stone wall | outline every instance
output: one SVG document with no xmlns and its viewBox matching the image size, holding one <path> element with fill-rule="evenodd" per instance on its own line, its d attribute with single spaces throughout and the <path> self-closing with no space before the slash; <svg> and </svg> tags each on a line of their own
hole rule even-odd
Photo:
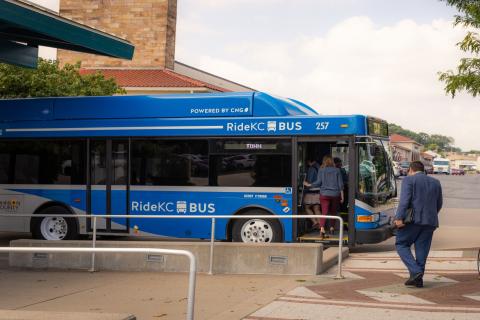
<svg viewBox="0 0 480 320">
<path fill-rule="evenodd" d="M 58 58 L 62 64 L 82 61 L 82 67 L 149 67 L 173 69 L 174 63 L 177 5 L 177 0 L 60 0 L 60 15 L 130 41 L 135 47 L 134 57 L 132 61 L 111 58 L 89 54 L 76 53 L 71 51 L 58 50 Z"/>
</svg>

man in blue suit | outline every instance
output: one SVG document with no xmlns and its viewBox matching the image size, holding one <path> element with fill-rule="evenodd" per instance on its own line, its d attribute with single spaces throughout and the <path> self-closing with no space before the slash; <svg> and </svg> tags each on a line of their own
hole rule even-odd
<svg viewBox="0 0 480 320">
<path fill-rule="evenodd" d="M 396 213 L 394 222 L 398 230 L 396 238 L 396 248 L 399 255 L 403 262 L 409 270 L 410 277 L 404 284 L 410 286 L 423 287 L 423 278 L 425 266 L 430 249 L 434 230 L 439 226 L 438 218 L 438 214 L 442 207 L 443 202 L 442 195 L 442 189 L 439 181 L 424 174 L 424 165 L 419 161 L 415 161 L 410 164 L 408 176 L 403 179 L 399 205 Z M 413 222 L 406 224 L 404 223 L 409 208 L 413 208 Z M 411 246 L 415 244 L 415 258 L 411 251 Z"/>
</svg>

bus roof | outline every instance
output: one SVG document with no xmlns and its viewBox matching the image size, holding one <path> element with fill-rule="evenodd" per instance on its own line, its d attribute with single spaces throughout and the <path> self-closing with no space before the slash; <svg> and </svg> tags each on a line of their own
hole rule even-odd
<svg viewBox="0 0 480 320">
<path fill-rule="evenodd" d="M 126 137 L 142 136 L 146 137 L 167 136 L 280 136 L 303 135 L 365 135 L 369 134 L 388 138 L 388 131 L 383 130 L 387 124 L 382 120 L 359 115 L 336 115 L 332 116 L 320 115 L 311 108 L 296 100 L 277 97 L 260 92 L 244 92 L 239 93 L 186 94 L 176 95 L 126 96 L 100 97 L 73 97 L 14 99 L 0 100 L 0 139 L 7 138 Z"/>
<path fill-rule="evenodd" d="M 249 117 L 282 116 L 317 115 L 316 111 L 310 107 L 296 100 L 278 97 L 260 92 L 235 92 L 228 93 L 188 94 L 164 95 L 120 96 L 37 98 L 0 100 L 0 121 L 60 120 L 87 119 L 121 119 L 144 118 L 195 118 L 218 117 Z"/>
</svg>

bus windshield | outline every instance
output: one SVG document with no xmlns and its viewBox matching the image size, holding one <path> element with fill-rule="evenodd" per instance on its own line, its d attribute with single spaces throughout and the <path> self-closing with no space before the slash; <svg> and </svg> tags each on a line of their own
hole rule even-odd
<svg viewBox="0 0 480 320">
<path fill-rule="evenodd" d="M 394 178 L 390 163 L 390 158 L 387 151 L 388 147 L 385 142 L 378 140 L 374 140 L 374 143 L 361 144 L 359 147 L 359 168 L 358 189 L 361 199 L 370 205 L 374 206 L 383 203 L 394 195 L 396 187 Z"/>
<path fill-rule="evenodd" d="M 433 164 L 436 165 L 440 165 L 447 166 L 449 165 L 449 161 L 434 161 Z"/>
</svg>

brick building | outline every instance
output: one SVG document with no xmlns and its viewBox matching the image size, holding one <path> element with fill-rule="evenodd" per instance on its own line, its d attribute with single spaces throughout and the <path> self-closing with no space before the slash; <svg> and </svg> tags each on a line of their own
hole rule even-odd
<svg viewBox="0 0 480 320">
<path fill-rule="evenodd" d="M 59 50 L 57 56 L 61 63 L 74 63 L 78 61 L 82 62 L 83 73 L 102 72 L 108 77 L 112 77 L 130 94 L 175 93 L 213 92 L 234 91 L 252 91 L 253 89 L 181 63 L 175 61 L 175 46 L 177 15 L 177 0 L 60 0 L 60 14 L 64 16 L 97 29 L 102 30 L 128 40 L 135 46 L 135 53 L 132 61 L 127 61 L 88 54 L 83 54 Z"/>
<path fill-rule="evenodd" d="M 394 160 L 397 161 L 409 161 L 409 162 L 413 161 L 420 160 L 420 153 L 423 146 L 412 139 L 398 134 L 392 134 L 390 137 L 390 141 Z"/>
<path fill-rule="evenodd" d="M 462 169 L 468 171 L 474 171 L 478 170 L 477 162 L 480 162 L 480 156 L 479 158 L 477 154 L 469 154 L 458 152 L 451 152 L 447 153 L 446 158 L 450 160 L 450 162 L 451 168 L 458 169 Z"/>
</svg>

